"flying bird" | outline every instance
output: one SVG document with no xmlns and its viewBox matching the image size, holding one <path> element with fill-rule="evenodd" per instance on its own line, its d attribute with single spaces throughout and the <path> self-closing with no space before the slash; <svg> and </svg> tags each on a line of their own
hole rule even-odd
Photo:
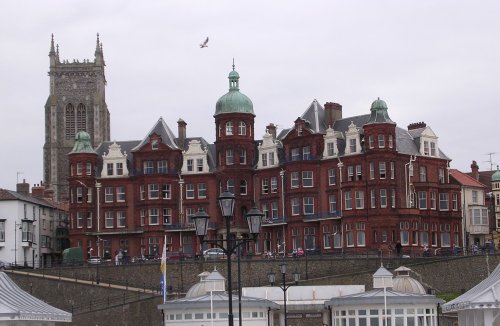
<svg viewBox="0 0 500 326">
<path fill-rule="evenodd" d="M 208 36 L 202 44 L 200 44 L 200 48 L 203 48 L 208 47 L 207 42 L 208 44 L 209 38 Z"/>
</svg>

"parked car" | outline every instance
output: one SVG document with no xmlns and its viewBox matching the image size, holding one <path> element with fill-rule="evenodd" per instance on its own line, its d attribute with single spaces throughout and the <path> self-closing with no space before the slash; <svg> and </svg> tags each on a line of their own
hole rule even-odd
<svg viewBox="0 0 500 326">
<path fill-rule="evenodd" d="M 93 256 L 89 258 L 88 261 L 89 264 L 101 264 L 102 260 L 101 257 L 95 256 Z"/>
<path fill-rule="evenodd" d="M 210 248 L 204 251 L 203 252 L 203 257 L 205 260 L 214 259 L 222 259 L 226 257 L 225 253 L 224 252 L 221 248 Z"/>
</svg>

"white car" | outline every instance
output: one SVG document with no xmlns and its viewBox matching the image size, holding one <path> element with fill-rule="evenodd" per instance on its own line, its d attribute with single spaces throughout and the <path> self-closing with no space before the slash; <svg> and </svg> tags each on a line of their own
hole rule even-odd
<svg viewBox="0 0 500 326">
<path fill-rule="evenodd" d="M 204 251 L 203 252 L 203 257 L 205 260 L 214 259 L 221 259 L 226 257 L 225 253 L 224 252 L 221 248 L 210 248 Z"/>
<path fill-rule="evenodd" d="M 102 262 L 101 257 L 93 256 L 88 259 L 88 263 L 91 264 L 100 264 Z"/>
</svg>

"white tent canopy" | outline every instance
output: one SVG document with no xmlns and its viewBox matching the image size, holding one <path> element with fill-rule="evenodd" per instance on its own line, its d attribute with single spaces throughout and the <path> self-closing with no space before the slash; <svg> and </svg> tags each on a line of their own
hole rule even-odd
<svg viewBox="0 0 500 326">
<path fill-rule="evenodd" d="M 33 296 L 24 291 L 15 284 L 4 272 L 0 272 L 0 325 L 39 325 L 43 322 L 43 325 L 53 325 L 57 322 L 71 322 L 72 318 L 72 314 L 56 308 Z"/>
<path fill-rule="evenodd" d="M 443 305 L 443 313 L 448 314 L 458 314 L 459 325 L 469 325 L 500 326 L 500 263 L 491 274 L 484 280 L 462 295 L 451 301 Z"/>
</svg>

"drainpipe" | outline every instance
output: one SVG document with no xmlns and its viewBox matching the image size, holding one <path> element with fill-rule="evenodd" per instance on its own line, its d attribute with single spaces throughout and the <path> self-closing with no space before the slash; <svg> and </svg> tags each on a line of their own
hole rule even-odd
<svg viewBox="0 0 500 326">
<path fill-rule="evenodd" d="M 183 189 L 184 181 L 179 173 L 178 175 L 179 179 L 178 184 L 179 182 L 179 221 L 181 225 L 188 222 L 184 221 L 184 217 L 183 200 Z M 182 249 L 183 245 L 182 240 L 182 232 L 179 232 L 179 251 L 183 251 Z"/>
<path fill-rule="evenodd" d="M 283 226 L 283 231 L 282 229 L 283 235 L 283 257 L 286 257 L 286 243 L 287 239 L 286 235 L 285 216 L 285 187 L 284 178 L 285 170 L 281 169 L 280 172 L 281 181 L 282 201 L 281 199 L 282 204 L 282 208 Z"/>
<path fill-rule="evenodd" d="M 339 169 L 339 191 L 340 195 L 339 197 L 340 207 L 341 227 L 340 233 L 341 235 L 341 251 L 343 257 L 344 251 L 344 246 L 343 221 L 343 203 L 344 197 L 343 199 L 342 184 L 342 170 L 343 164 L 340 159 L 340 156 L 338 159 L 339 163 L 337 165 Z"/>
<path fill-rule="evenodd" d="M 97 199 L 97 256 L 99 257 L 103 257 L 103 255 L 101 255 L 100 246 L 100 235 L 99 237 L 100 231 L 100 195 L 101 183 L 97 182 L 95 184 Z"/>
</svg>

